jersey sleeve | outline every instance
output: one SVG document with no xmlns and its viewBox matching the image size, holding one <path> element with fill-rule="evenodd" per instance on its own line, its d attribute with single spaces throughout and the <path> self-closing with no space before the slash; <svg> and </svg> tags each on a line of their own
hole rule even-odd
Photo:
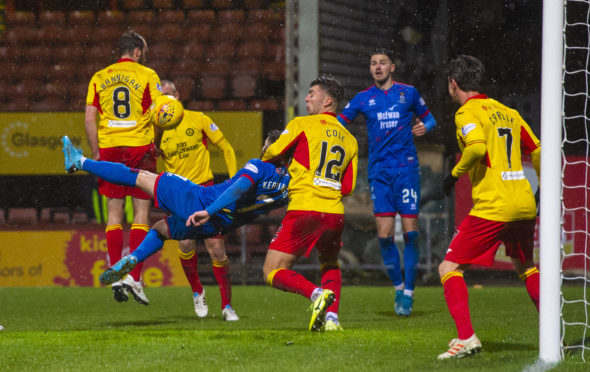
<svg viewBox="0 0 590 372">
<path fill-rule="evenodd" d="M 298 124 L 297 118 L 288 123 L 285 129 L 276 141 L 268 147 L 262 157 L 263 161 L 273 162 L 290 153 L 290 151 L 296 149 L 296 148 L 301 140 L 308 141 L 305 137 L 305 133 Z M 300 155 L 294 154 L 295 158 L 303 165 L 305 165 L 304 155 L 298 154 Z M 309 155 L 307 155 L 307 163 L 309 163 Z M 309 164 L 307 166 L 309 169 Z"/>
<path fill-rule="evenodd" d="M 457 136 L 465 146 L 468 146 L 475 143 L 486 143 L 485 134 L 482 126 L 477 117 L 468 111 L 460 111 L 456 112 L 455 119 L 457 131 Z"/>
<path fill-rule="evenodd" d="M 88 89 L 86 100 L 86 105 L 89 106 L 94 106 L 98 108 L 100 112 L 101 111 L 100 102 L 96 87 L 97 83 L 97 79 L 95 74 L 91 79 L 89 84 Z"/>
<path fill-rule="evenodd" d="M 355 152 L 348 165 L 344 172 L 341 185 L 342 185 L 341 190 L 342 195 L 348 195 L 352 194 L 355 188 L 356 184 L 357 172 L 358 158 L 358 154 L 359 153 Z"/>
<path fill-rule="evenodd" d="M 245 177 L 251 181 L 252 185 L 254 185 L 266 177 L 267 168 L 265 163 L 259 159 L 250 159 L 245 165 L 245 166 L 238 170 L 235 175 L 232 179 L 235 180 L 241 177 Z"/>
<path fill-rule="evenodd" d="M 227 140 L 217 125 L 213 122 L 211 118 L 204 114 L 201 119 L 202 126 L 202 130 L 206 137 L 210 139 L 212 143 L 222 151 L 229 176 L 232 177 L 236 174 L 237 165 L 235 153 L 233 148 Z"/>
<path fill-rule="evenodd" d="M 520 145 L 523 154 L 529 154 L 535 150 L 540 147 L 540 142 L 533 132 L 529 125 L 520 116 L 518 116 L 521 122 L 521 134 L 520 132 L 521 141 Z"/>
<path fill-rule="evenodd" d="M 350 101 L 349 101 L 342 111 L 337 117 L 340 123 L 345 126 L 351 122 L 359 115 L 360 111 L 360 99 L 358 94 Z"/>
<path fill-rule="evenodd" d="M 423 118 L 430 113 L 430 112 L 424 100 L 421 96 L 417 89 L 414 88 L 413 101 L 412 103 L 413 109 L 417 116 L 422 119 Z"/>
</svg>

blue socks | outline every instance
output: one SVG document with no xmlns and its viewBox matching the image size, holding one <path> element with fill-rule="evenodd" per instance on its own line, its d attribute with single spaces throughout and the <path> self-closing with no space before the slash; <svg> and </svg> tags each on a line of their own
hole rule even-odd
<svg viewBox="0 0 590 372">
<path fill-rule="evenodd" d="M 111 183 L 126 186 L 136 186 L 136 181 L 140 170 L 127 167 L 124 164 L 104 161 L 96 161 L 86 158 L 82 165 L 82 169 L 99 177 Z"/>
<path fill-rule="evenodd" d="M 389 276 L 395 286 L 399 286 L 403 283 L 401 272 L 399 252 L 396 245 L 395 246 L 394 237 L 390 237 L 386 238 L 379 238 L 379 242 L 384 263 L 387 270 Z"/>
<path fill-rule="evenodd" d="M 135 251 L 130 254 L 137 258 L 137 263 L 142 262 L 162 248 L 164 244 L 164 240 L 159 236 L 156 230 L 150 229 L 144 239 Z"/>
<path fill-rule="evenodd" d="M 404 256 L 405 282 L 405 288 L 409 290 L 414 290 L 417 273 L 419 257 L 419 250 L 417 246 L 418 231 L 410 231 L 410 232 L 403 234 L 405 243 Z"/>
</svg>

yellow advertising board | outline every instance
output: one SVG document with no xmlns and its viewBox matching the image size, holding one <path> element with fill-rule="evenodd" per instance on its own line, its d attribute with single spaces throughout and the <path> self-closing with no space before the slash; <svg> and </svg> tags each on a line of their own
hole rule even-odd
<svg viewBox="0 0 590 372">
<path fill-rule="evenodd" d="M 0 150 L 0 175 L 60 175 L 64 174 L 62 153 L 60 140 L 63 135 L 68 135 L 76 146 L 80 146 L 87 155 L 91 152 L 86 140 L 83 113 L 39 112 L 41 113 L 0 113 L 0 142 L 3 146 Z M 262 112 L 212 112 L 208 114 L 220 128 L 236 152 L 238 167 L 243 166 L 248 159 L 259 157 L 262 144 Z M 222 153 L 211 145 L 211 165 L 214 173 L 227 173 Z"/>
<path fill-rule="evenodd" d="M 101 229 L 95 230 L 47 231 L 0 231 L 0 287 L 59 286 L 84 286 L 99 287 L 99 275 L 109 266 L 105 232 Z M 152 287 L 167 286 L 187 286 L 186 278 L 178 259 L 178 242 L 170 240 L 166 242 L 162 250 L 146 260 L 142 272 L 142 277 L 145 284 Z"/>
</svg>

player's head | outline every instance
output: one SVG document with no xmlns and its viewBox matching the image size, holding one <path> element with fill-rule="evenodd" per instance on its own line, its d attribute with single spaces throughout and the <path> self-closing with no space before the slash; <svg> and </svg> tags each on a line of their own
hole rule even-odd
<svg viewBox="0 0 590 372">
<path fill-rule="evenodd" d="M 274 129 L 269 131 L 264 143 L 261 153 L 261 158 L 264 153 L 265 153 L 266 149 L 278 139 L 282 133 L 280 130 L 278 130 Z"/>
<path fill-rule="evenodd" d="M 392 75 L 396 67 L 394 60 L 394 54 L 392 50 L 384 48 L 376 48 L 371 52 L 370 63 L 370 72 L 374 81 L 378 85 L 384 85 L 392 79 Z"/>
<path fill-rule="evenodd" d="M 311 115 L 320 114 L 326 112 L 336 112 L 337 109 L 344 96 L 344 90 L 338 81 L 333 77 L 325 75 L 322 75 L 311 82 L 309 92 L 305 99 L 307 111 Z"/>
<path fill-rule="evenodd" d="M 146 41 L 142 36 L 137 33 L 133 31 L 126 31 L 120 38 L 118 42 L 118 46 L 119 52 L 121 57 L 127 57 L 132 59 L 142 64 L 146 62 L 146 55 L 148 50 Z"/>
<path fill-rule="evenodd" d="M 168 80 L 161 80 L 162 92 L 162 94 L 172 96 L 179 100 L 179 94 L 177 89 L 175 85 L 172 81 Z"/>
<path fill-rule="evenodd" d="M 478 59 L 474 57 L 466 55 L 461 55 L 450 61 L 447 68 L 449 93 L 453 100 L 457 100 L 458 89 L 464 92 L 482 92 L 485 76 L 485 69 L 483 63 Z"/>
</svg>

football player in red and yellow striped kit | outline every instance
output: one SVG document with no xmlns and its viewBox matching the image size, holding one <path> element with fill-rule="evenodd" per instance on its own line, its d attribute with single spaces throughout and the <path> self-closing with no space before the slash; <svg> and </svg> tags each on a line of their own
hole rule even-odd
<svg viewBox="0 0 590 372">
<path fill-rule="evenodd" d="M 341 237 L 344 224 L 342 197 L 352 193 L 356 183 L 358 146 L 355 138 L 336 118 L 335 112 L 343 96 L 343 89 L 335 79 L 326 76 L 322 76 L 312 82 L 306 100 L 309 116 L 298 117 L 289 122 L 278 140 L 267 149 L 262 159 L 268 161 L 291 158 L 288 169 L 291 176 L 291 181 L 288 188 L 290 199 L 286 214 L 269 247 L 263 267 L 263 271 L 268 284 L 276 288 L 303 295 L 313 301 L 313 311 L 310 327 L 311 331 L 330 330 L 341 330 L 337 316 L 341 287 L 341 274 L 337 256 L 342 246 Z M 317 286 L 290 268 L 299 256 L 308 256 L 314 246 L 317 250 L 322 272 L 321 288 Z"/>
<path fill-rule="evenodd" d="M 210 142 L 222 151 L 230 179 L 234 176 L 237 170 L 234 150 L 221 131 L 209 117 L 201 112 L 185 110 L 182 122 L 175 129 L 163 131 L 161 138 L 156 131 L 156 142 L 159 146 L 167 171 L 185 177 L 194 183 L 205 186 L 213 185 L 213 174 L 210 168 L 210 156 L 208 148 Z M 225 251 L 223 236 L 214 237 L 204 240 L 206 248 L 212 260 L 213 272 L 220 289 L 221 297 L 221 307 L 224 320 L 233 321 L 239 320 L 231 305 L 231 282 L 229 261 Z M 181 240 L 179 244 L 179 258 L 186 276 L 192 288 L 196 314 L 200 317 L 205 317 L 209 311 L 205 301 L 205 292 L 199 278 L 197 267 L 196 240 Z M 173 96 L 179 99 L 179 93 L 172 81 L 162 80 L 162 90 L 164 94 Z"/>
<path fill-rule="evenodd" d="M 150 107 L 157 96 L 161 95 L 160 79 L 153 70 L 142 65 L 147 51 L 147 44 L 142 36 L 132 31 L 127 31 L 120 37 L 118 44 L 120 58 L 117 62 L 95 73 L 90 81 L 86 101 L 85 126 L 88 140 L 92 150 L 92 159 L 123 163 L 129 167 L 156 172 L 156 154 L 152 127 L 150 123 Z M 108 252 L 111 265 L 120 260 L 123 243 L 122 221 L 126 195 L 133 197 L 134 218 L 129 237 L 130 252 L 134 251 L 144 238 L 149 228 L 149 213 L 152 201 L 149 195 L 136 188 L 111 184 L 99 178 L 99 193 L 106 196 L 108 212 L 106 234 Z M 149 302 L 143 291 L 140 281 L 141 265 L 139 265 L 124 280 L 114 283 L 112 287 L 114 298 L 118 301 L 128 301 L 128 291 L 133 295 L 136 301 L 147 305 Z"/>
<path fill-rule="evenodd" d="M 536 214 L 536 203 L 530 184 L 525 177 L 521 159 L 522 154 L 529 154 L 538 177 L 540 173 L 540 143 L 529 126 L 516 111 L 481 93 L 485 71 L 483 64 L 474 57 L 462 55 L 450 62 L 448 69 L 448 87 L 451 98 L 461 106 L 455 115 L 456 133 L 462 156 L 459 162 L 443 181 L 443 189 L 449 195 L 456 180 L 464 174 L 468 174 L 472 185 L 473 209 L 462 222 L 449 246 L 444 261 L 438 266 L 446 302 L 457 327 L 458 337 L 450 342 L 448 351 L 439 355 L 438 359 L 460 358 L 480 351 L 482 347 L 472 327 L 468 304 L 468 292 L 463 276 L 464 271 L 472 264 L 491 266 L 500 243 L 504 242 L 507 255 L 511 257 L 515 269 L 525 283 L 527 290 L 537 309 L 539 305 L 539 272 L 533 261 L 533 245 Z"/>
</svg>

